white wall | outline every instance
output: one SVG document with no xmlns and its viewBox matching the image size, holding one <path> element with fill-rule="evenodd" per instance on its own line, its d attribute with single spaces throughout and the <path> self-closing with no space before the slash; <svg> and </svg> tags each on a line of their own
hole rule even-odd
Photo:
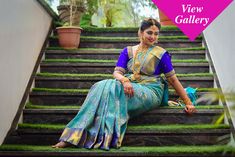
<svg viewBox="0 0 235 157">
<path fill-rule="evenodd" d="M 10 127 L 14 117 L 17 111 L 28 82 L 41 49 L 48 32 L 52 18 L 38 3 L 36 0 L 0 0 L 0 144 L 2 143 Z"/>
<path fill-rule="evenodd" d="M 211 57 L 214 63 L 215 68 L 220 82 L 222 90 L 224 93 L 233 91 L 234 93 L 235 91 L 235 2 L 233 1 L 220 15 L 220 16 L 215 19 L 215 20 L 204 32 L 205 39 L 208 45 Z M 235 110 L 231 111 L 231 106 L 234 105 L 234 102 L 227 102 L 228 106 L 230 106 L 230 113 L 232 116 L 234 125 L 235 127 Z"/>
</svg>

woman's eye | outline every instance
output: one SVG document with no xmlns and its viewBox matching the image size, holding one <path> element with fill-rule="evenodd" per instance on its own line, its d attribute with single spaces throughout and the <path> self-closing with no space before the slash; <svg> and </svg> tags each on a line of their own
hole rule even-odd
<svg viewBox="0 0 235 157">
<path fill-rule="evenodd" d="M 148 31 L 147 33 L 148 35 L 152 35 L 154 33 L 152 31 Z M 155 32 L 154 34 L 155 36 L 159 35 L 159 32 Z"/>
</svg>

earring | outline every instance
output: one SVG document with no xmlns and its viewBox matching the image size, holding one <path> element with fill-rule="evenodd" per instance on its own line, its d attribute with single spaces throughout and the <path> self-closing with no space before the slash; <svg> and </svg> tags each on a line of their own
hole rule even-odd
<svg viewBox="0 0 235 157">
<path fill-rule="evenodd" d="M 142 41 L 145 41 L 145 39 L 142 35 Z"/>
</svg>

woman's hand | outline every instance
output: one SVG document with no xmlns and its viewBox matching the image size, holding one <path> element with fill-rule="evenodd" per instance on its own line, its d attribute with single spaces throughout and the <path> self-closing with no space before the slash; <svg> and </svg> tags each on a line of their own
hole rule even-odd
<svg viewBox="0 0 235 157">
<path fill-rule="evenodd" d="M 130 97 L 134 96 L 134 90 L 132 86 L 131 82 L 126 82 L 122 83 L 124 88 L 124 92 L 127 96 L 128 94 L 128 97 Z"/>
<path fill-rule="evenodd" d="M 191 115 L 192 114 L 198 111 L 196 110 L 195 106 L 192 105 L 191 100 L 189 104 L 186 104 L 185 111 L 187 113 Z"/>
<path fill-rule="evenodd" d="M 129 97 L 130 97 L 134 96 L 134 90 L 131 83 L 129 79 L 118 72 L 115 71 L 113 74 L 115 78 L 121 82 L 124 88 L 124 93 Z"/>
<path fill-rule="evenodd" d="M 196 112 L 197 112 L 195 108 L 192 103 L 188 97 L 186 92 L 181 84 L 178 79 L 176 75 L 175 74 L 167 78 L 169 82 L 174 88 L 182 100 L 183 100 L 186 107 L 185 108 L 185 112 L 191 115 L 192 114 Z"/>
</svg>

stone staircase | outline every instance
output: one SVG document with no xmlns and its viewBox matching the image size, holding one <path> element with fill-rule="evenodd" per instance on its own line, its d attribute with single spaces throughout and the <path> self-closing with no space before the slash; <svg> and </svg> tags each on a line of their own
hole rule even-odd
<svg viewBox="0 0 235 157">
<path fill-rule="evenodd" d="M 19 124 L 17 129 L 7 138 L 5 142 L 0 148 L 0 156 L 31 156 L 35 157 L 44 156 L 149 156 L 187 156 L 191 157 L 200 156 L 234 156 L 235 150 L 231 147 L 227 145 L 230 140 L 230 130 L 229 125 L 218 122 L 224 112 L 223 107 L 218 105 L 218 101 L 208 105 L 207 102 L 200 102 L 197 107 L 198 112 L 191 116 L 187 116 L 181 107 L 161 107 L 130 120 L 128 128 L 121 148 L 108 151 L 98 150 L 97 149 L 91 150 L 76 148 L 53 149 L 49 146 L 56 143 L 65 125 L 75 116 L 84 100 L 89 89 L 95 82 L 105 79 L 111 78 L 115 63 L 122 48 L 129 45 L 134 45 L 138 43 L 137 32 L 137 28 L 123 29 L 87 29 L 82 34 L 80 48 L 76 50 L 64 50 L 58 46 L 58 41 L 56 37 L 51 37 L 49 44 L 50 46 L 45 53 L 45 58 L 40 65 L 40 72 L 35 77 L 35 86 L 29 96 L 29 101 L 26 105 L 23 111 L 23 123 Z M 184 87 L 190 86 L 198 88 L 198 96 L 217 91 L 213 87 L 214 81 L 213 74 L 209 74 L 209 64 L 205 58 L 205 50 L 202 46 L 202 37 L 197 38 L 195 41 L 191 42 L 177 29 L 173 27 L 163 27 L 160 36 L 159 45 L 168 50 L 172 56 L 174 67 L 180 80 Z M 175 101 L 178 97 L 174 90 L 170 88 L 170 99 Z"/>
</svg>

